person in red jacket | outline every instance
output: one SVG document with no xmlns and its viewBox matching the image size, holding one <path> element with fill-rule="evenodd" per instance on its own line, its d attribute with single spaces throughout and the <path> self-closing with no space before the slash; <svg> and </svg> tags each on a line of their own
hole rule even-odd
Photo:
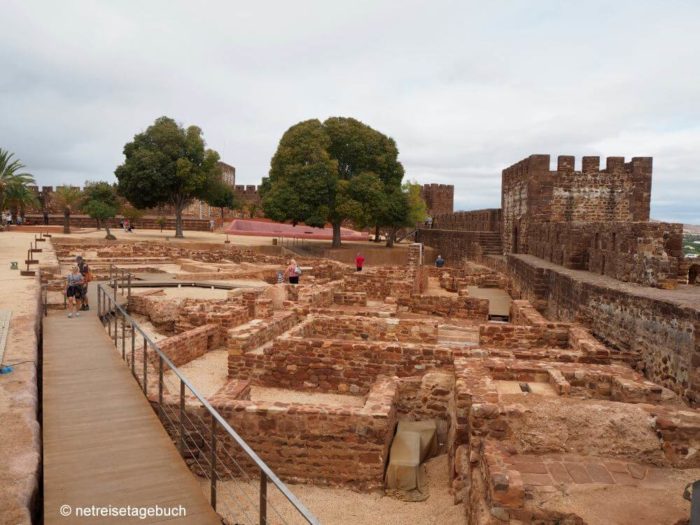
<svg viewBox="0 0 700 525">
<path fill-rule="evenodd" d="M 363 266 L 364 264 L 365 258 L 358 252 L 356 257 L 355 259 L 356 265 L 356 269 L 358 272 L 362 271 Z"/>
</svg>

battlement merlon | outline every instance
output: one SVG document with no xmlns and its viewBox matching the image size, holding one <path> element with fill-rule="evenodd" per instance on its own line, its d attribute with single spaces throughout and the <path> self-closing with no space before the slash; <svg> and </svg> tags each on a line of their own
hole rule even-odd
<svg viewBox="0 0 700 525">
<path fill-rule="evenodd" d="M 575 156 L 561 155 L 557 157 L 557 164 L 555 170 L 550 169 L 551 163 L 551 155 L 539 154 L 534 154 L 502 170 L 503 182 L 526 178 L 530 174 L 581 173 L 603 173 L 611 175 L 630 175 L 642 177 L 650 177 L 653 169 L 653 157 L 633 157 L 629 162 L 625 162 L 625 157 L 617 156 L 606 157 L 605 169 L 600 170 L 600 156 L 583 156 L 580 170 L 575 170 Z"/>
</svg>

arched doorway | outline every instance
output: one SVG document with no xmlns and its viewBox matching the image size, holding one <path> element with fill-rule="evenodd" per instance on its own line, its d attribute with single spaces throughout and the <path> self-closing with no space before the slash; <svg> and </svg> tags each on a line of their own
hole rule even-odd
<svg viewBox="0 0 700 525">
<path fill-rule="evenodd" d="M 689 269 L 688 276 L 688 284 L 698 284 L 698 278 L 700 275 L 700 264 L 692 264 Z"/>
</svg>

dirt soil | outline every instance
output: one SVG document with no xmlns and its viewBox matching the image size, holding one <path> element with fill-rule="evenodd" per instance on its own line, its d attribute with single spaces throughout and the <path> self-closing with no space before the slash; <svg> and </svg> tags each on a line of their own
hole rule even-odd
<svg viewBox="0 0 700 525">
<path fill-rule="evenodd" d="M 429 496 L 427 500 L 419 502 L 405 502 L 385 495 L 381 492 L 363 493 L 341 488 L 331 488 L 307 485 L 289 485 L 290 489 L 324 525 L 466 525 L 466 516 L 463 505 L 455 505 L 448 489 L 448 478 L 447 455 L 442 455 L 426 461 Z M 250 503 L 258 501 L 257 479 L 249 483 L 235 481 L 220 482 L 217 497 L 220 513 L 231 509 L 230 522 L 242 525 L 252 525 L 257 523 L 257 515 Z M 268 485 L 268 495 L 272 505 L 289 525 L 301 525 L 307 523 L 296 515 L 291 506 L 272 485 Z M 269 525 L 284 523 L 274 510 L 268 510 Z M 202 485 L 204 493 L 209 494 L 209 482 L 203 481 Z"/>
<path fill-rule="evenodd" d="M 508 421 L 512 436 L 511 440 L 520 454 L 562 452 L 607 457 L 618 457 L 640 462 L 661 465 L 666 464 L 659 439 L 652 428 L 652 420 L 647 412 L 633 404 L 598 401 L 587 401 L 558 397 L 553 399 L 541 396 L 503 395 L 502 401 L 511 405 L 505 409 L 509 414 Z"/>
</svg>

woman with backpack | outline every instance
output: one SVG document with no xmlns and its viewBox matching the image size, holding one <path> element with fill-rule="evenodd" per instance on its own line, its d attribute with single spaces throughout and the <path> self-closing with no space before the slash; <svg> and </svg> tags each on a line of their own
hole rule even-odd
<svg viewBox="0 0 700 525">
<path fill-rule="evenodd" d="M 295 259 L 291 259 L 289 264 L 286 269 L 284 273 L 284 277 L 287 278 L 290 284 L 299 284 L 299 278 L 301 274 L 301 270 L 297 263 Z"/>
<path fill-rule="evenodd" d="M 83 295 L 83 287 L 84 279 L 77 265 L 72 267 L 71 272 L 67 277 L 67 284 L 66 293 L 68 304 L 68 311 L 69 309 L 68 317 L 71 318 L 75 313 L 75 317 L 79 317 L 78 308 L 78 303 L 81 302 Z"/>
</svg>

